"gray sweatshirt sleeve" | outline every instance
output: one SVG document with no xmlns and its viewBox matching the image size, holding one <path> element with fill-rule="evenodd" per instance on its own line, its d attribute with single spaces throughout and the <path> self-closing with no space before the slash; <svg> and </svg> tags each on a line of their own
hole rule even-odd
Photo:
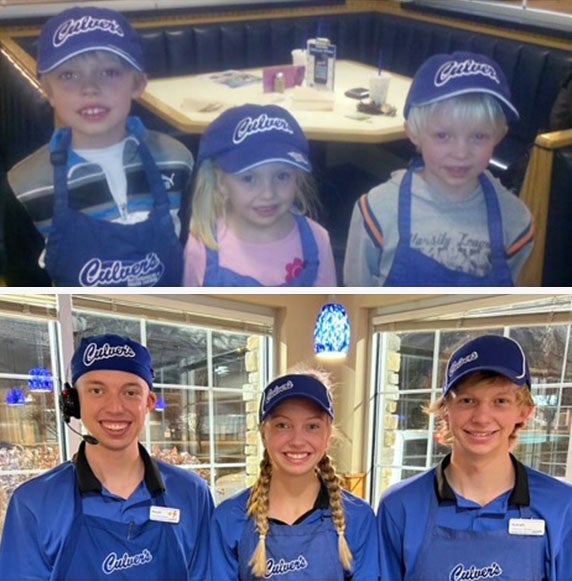
<svg viewBox="0 0 572 581">
<path fill-rule="evenodd" d="M 359 207 L 359 200 L 354 206 L 349 229 L 344 265 L 344 286 L 379 286 L 379 265 L 382 253 L 382 248 L 374 244 L 366 230 L 363 217 Z"/>
</svg>

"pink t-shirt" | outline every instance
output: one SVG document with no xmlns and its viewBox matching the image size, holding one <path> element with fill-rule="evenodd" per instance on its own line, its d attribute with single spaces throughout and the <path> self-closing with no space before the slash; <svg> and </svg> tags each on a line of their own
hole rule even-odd
<svg viewBox="0 0 572 581">
<path fill-rule="evenodd" d="M 303 262 L 302 244 L 296 223 L 285 238 L 263 243 L 254 243 L 238 238 L 231 229 L 219 222 L 217 232 L 219 259 L 219 265 L 245 276 L 253 277 L 264 286 L 279 286 L 295 278 Z M 333 255 L 328 232 L 315 221 L 307 219 L 318 246 L 319 266 L 316 280 L 314 286 L 336 286 L 336 276 Z M 204 243 L 190 235 L 185 248 L 183 286 L 203 286 L 206 266 L 206 252 Z"/>
</svg>

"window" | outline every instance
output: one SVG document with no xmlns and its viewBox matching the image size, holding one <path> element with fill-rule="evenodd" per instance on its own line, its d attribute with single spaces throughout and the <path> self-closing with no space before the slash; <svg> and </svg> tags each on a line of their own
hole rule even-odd
<svg viewBox="0 0 572 581">
<path fill-rule="evenodd" d="M 260 309 L 258 320 L 248 313 L 240 321 L 240 313 L 227 311 L 228 302 L 207 317 L 208 306 L 179 305 L 178 309 L 160 307 L 161 301 L 150 307 L 144 294 L 132 302 L 104 299 L 100 295 L 92 298 L 69 297 L 69 310 L 56 308 L 53 298 L 47 316 L 41 308 L 31 315 L 26 296 L 14 297 L 14 303 L 0 296 L 0 337 L 3 347 L 0 358 L 0 531 L 10 494 L 20 483 L 69 458 L 75 449 L 75 436 L 63 427 L 59 412 L 60 360 L 65 329 L 70 326 L 75 347 L 84 336 L 105 333 L 128 335 L 147 345 L 152 355 L 155 374 L 154 389 L 158 397 L 158 406 L 148 416 L 146 426 L 139 438 L 153 456 L 198 473 L 209 483 L 217 501 L 250 484 L 257 474 L 260 455 L 257 420 L 259 394 L 272 372 L 272 317 L 269 311 Z M 35 383 L 46 391 L 34 391 Z"/>
<path fill-rule="evenodd" d="M 503 298 L 504 302 L 513 300 L 514 304 L 461 311 L 459 307 L 448 307 L 448 313 L 415 320 L 413 313 L 411 320 L 389 324 L 390 315 L 385 316 L 377 327 L 373 394 L 376 402 L 376 433 L 374 437 L 372 492 L 374 506 L 378 503 L 381 493 L 390 485 L 434 466 L 450 449 L 437 442 L 433 417 L 426 414 L 423 409 L 441 394 L 442 372 L 449 355 L 459 344 L 485 332 L 503 335 L 516 339 L 527 353 L 532 377 L 532 393 L 537 406 L 513 453 L 524 463 L 556 477 L 572 481 L 572 467 L 569 459 L 572 455 L 572 349 L 570 316 L 572 303 L 569 295 L 543 299 Z"/>
</svg>

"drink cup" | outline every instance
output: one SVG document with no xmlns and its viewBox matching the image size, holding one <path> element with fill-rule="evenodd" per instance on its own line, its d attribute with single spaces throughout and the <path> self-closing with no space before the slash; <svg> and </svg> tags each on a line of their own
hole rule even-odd
<svg viewBox="0 0 572 581">
<path fill-rule="evenodd" d="M 381 71 L 381 74 L 377 74 L 371 77 L 369 82 L 370 96 L 371 101 L 378 106 L 380 106 L 384 104 L 386 100 L 391 77 L 389 73 Z"/>
<path fill-rule="evenodd" d="M 306 66 L 306 51 L 303 49 L 295 49 L 291 51 L 292 59 L 292 64 L 298 66 Z"/>
</svg>

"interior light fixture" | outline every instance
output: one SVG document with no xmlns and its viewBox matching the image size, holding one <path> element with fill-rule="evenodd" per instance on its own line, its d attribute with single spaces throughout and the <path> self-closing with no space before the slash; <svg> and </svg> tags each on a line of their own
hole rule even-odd
<svg viewBox="0 0 572 581">
<path fill-rule="evenodd" d="M 43 367 L 29 369 L 29 374 L 31 377 L 28 381 L 28 387 L 31 392 L 51 392 L 53 389 L 53 377 L 51 371 Z"/>
<path fill-rule="evenodd" d="M 314 350 L 317 357 L 327 359 L 332 359 L 343 358 L 348 354 L 350 342 L 350 324 L 348 315 L 345 308 L 342 304 L 335 302 L 329 302 L 322 307 L 317 318 L 314 330 Z"/>
<path fill-rule="evenodd" d="M 9 406 L 21 406 L 25 405 L 26 401 L 24 393 L 22 389 L 17 388 L 13 388 L 8 390 L 6 394 L 6 404 Z"/>
</svg>

